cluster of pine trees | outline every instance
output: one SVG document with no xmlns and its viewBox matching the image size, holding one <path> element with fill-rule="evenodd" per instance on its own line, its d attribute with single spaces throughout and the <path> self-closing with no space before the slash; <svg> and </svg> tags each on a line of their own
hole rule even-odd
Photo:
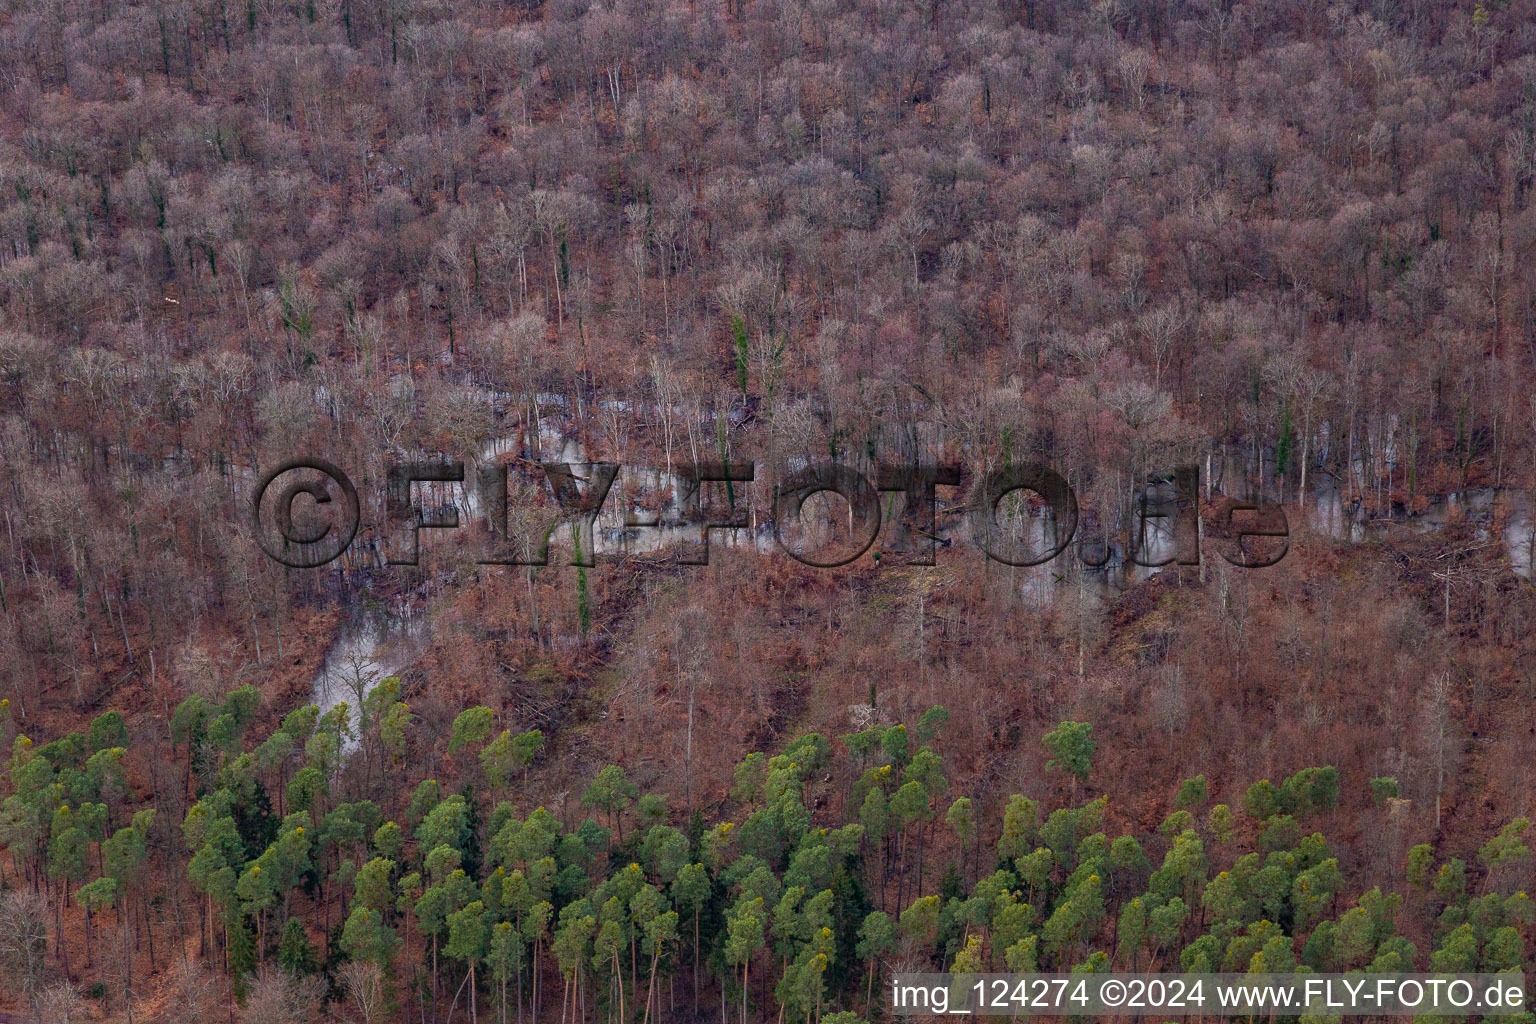
<svg viewBox="0 0 1536 1024">
<path fill-rule="evenodd" d="M 304 707 L 288 714 L 268 736 L 253 735 L 259 700 L 248 686 L 215 705 L 195 696 L 175 710 L 173 735 L 186 749 L 190 804 L 166 873 L 153 872 L 155 808 L 138 806 L 122 765 L 129 733 L 118 711 L 43 746 L 20 734 L 13 741 L 0 832 L 15 867 L 4 886 L 46 895 L 58 971 L 72 973 L 64 920 L 74 906 L 85 911 L 88 965 L 93 925 L 108 915 L 131 924 L 150 956 L 167 894 L 189 882 L 199 905 L 180 939 L 226 973 L 237 1001 L 253 977 L 315 978 L 369 1022 L 402 1012 L 412 1019 L 641 1021 L 693 1014 L 740 1020 L 851 1021 L 882 1016 L 881 979 L 896 969 L 1044 971 L 1518 971 L 1534 908 L 1521 883 L 1532 871 L 1524 817 L 1509 823 L 1467 863 L 1420 844 L 1405 852 L 1405 892 L 1352 891 L 1344 865 L 1352 859 L 1311 826 L 1339 802 L 1342 780 L 1334 767 L 1304 768 L 1280 783 L 1254 782 L 1236 807 L 1213 801 L 1204 775 L 1185 781 L 1156 832 L 1115 834 L 1108 795 L 1077 802 L 1095 753 L 1090 725 L 1066 721 L 1043 738 L 1064 781 L 1062 807 L 1014 794 L 991 829 L 968 796 L 950 793 L 942 751 L 948 711 L 934 706 L 913 725 L 876 725 L 837 739 L 803 734 L 772 756 L 754 752 L 735 768 L 727 821 L 679 812 L 665 793 L 642 792 L 618 764 L 600 769 L 579 797 L 586 816 L 574 822 L 512 799 L 517 774 L 541 754 L 541 734 L 498 732 L 491 709 L 475 706 L 458 715 L 447 748 L 460 777 L 453 792 L 436 778 L 388 786 L 386 803 L 333 799 L 332 784 L 361 732 L 397 746 L 414 719 L 391 678 L 370 693 L 360 713 Z M 835 775 L 855 779 L 840 816 L 818 812 L 817 785 Z M 1402 810 L 1393 778 L 1374 778 L 1360 800 L 1385 816 Z M 6 967 L 16 981 L 15 936 L 5 935 Z M 1409 934 L 1434 938 L 1424 951 Z"/>
</svg>

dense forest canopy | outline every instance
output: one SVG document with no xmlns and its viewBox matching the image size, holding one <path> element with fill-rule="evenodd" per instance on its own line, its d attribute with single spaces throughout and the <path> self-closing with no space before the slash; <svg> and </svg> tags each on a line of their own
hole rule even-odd
<svg viewBox="0 0 1536 1024">
<path fill-rule="evenodd" d="M 803 734 L 772 758 L 755 751 L 734 768 L 730 796 L 742 820 L 710 823 L 696 807 L 680 829 L 666 794 L 640 791 L 618 764 L 602 767 L 579 796 L 586 817 L 570 829 L 541 805 L 523 817 L 510 800 L 482 808 L 541 753 L 542 733 L 497 732 L 490 707 L 467 708 L 455 718 L 445 750 L 460 791 L 447 793 L 437 777 L 392 787 L 383 802 L 348 799 L 369 786 L 370 767 L 343 777 L 341 751 L 350 739 L 396 763 L 417 723 L 392 676 L 368 694 L 355 736 L 344 704 L 322 716 L 313 704 L 290 713 L 265 739 L 251 727 L 259 696 L 245 685 L 218 707 L 193 696 L 176 709 L 174 735 L 203 779 L 181 826 L 192 893 L 172 904 L 181 965 L 172 991 L 179 1020 L 214 1020 L 229 1000 L 244 999 L 247 1021 L 311 1019 L 332 987 L 368 1022 L 402 999 L 451 1018 L 462 997 L 473 1020 L 483 980 L 498 1020 L 544 1019 L 545 977 L 562 980 L 560 1020 L 678 1014 L 677 980 L 696 1016 L 705 997 L 746 1020 L 774 1005 L 791 1020 L 851 1022 L 876 1013 L 876 974 L 950 966 L 955 972 L 1131 969 L 1287 973 L 1295 970 L 1483 972 L 1520 971 L 1536 909 L 1522 886 L 1532 877 L 1527 818 L 1514 819 L 1478 849 L 1476 863 L 1437 861 L 1432 845 L 1336 851 L 1315 825 L 1339 812 L 1342 779 L 1334 766 L 1304 768 L 1277 784 L 1261 779 L 1243 791 L 1240 811 L 1212 800 L 1204 774 L 1183 781 L 1156 833 L 1107 835 L 1107 795 L 1050 809 L 1019 793 L 1008 797 L 1000 822 L 979 822 L 972 798 L 952 794 L 941 753 L 950 711 L 935 705 L 909 727 L 875 725 L 838 738 L 843 757 L 820 734 Z M 123 799 L 124 718 L 114 710 L 43 748 L 18 735 L 7 768 L 16 791 L 4 801 L 4 836 L 23 884 L 4 894 L 0 948 L 13 979 L 35 1004 L 79 1004 L 67 985 L 43 990 L 47 901 L 71 898 L 85 911 L 85 961 L 97 958 L 99 998 L 132 1000 L 135 943 L 143 937 L 154 969 L 150 848 L 156 812 Z M 1090 777 L 1096 744 L 1089 723 L 1064 722 L 1044 736 L 1049 769 L 1077 788 Z M 1395 778 L 1379 777 L 1344 799 L 1350 817 L 1398 833 L 1406 806 Z M 1404 891 L 1358 890 L 1341 868 L 1342 863 L 1398 861 Z M 404 991 L 390 981 L 416 941 L 423 964 Z M 115 945 L 92 954 L 92 931 L 115 919 Z M 1438 936 L 1426 959 L 1398 923 Z M 56 946 L 68 970 L 68 944 L 56 915 Z"/>
<path fill-rule="evenodd" d="M 0 686 L 7 750 L 0 829 L 0 960 L 6 1012 L 46 1020 L 432 1021 L 881 1018 L 879 981 L 898 969 L 1511 969 L 1528 959 L 1536 694 L 1536 525 L 1536 2 L 981 0 L 376 0 L 11 0 L 0 15 Z M 479 471 L 506 471 L 508 535 L 533 539 L 561 496 L 546 467 L 622 463 L 604 519 L 556 537 L 548 567 L 479 565 L 473 531 L 425 540 L 419 566 L 386 564 L 388 466 L 463 461 L 466 481 L 414 493 L 480 519 Z M 881 492 L 887 530 L 871 552 L 836 571 L 805 567 L 768 544 L 777 481 L 822 458 L 859 470 L 958 465 L 932 517 Z M 286 569 L 248 531 L 251 485 L 292 457 L 325 457 L 357 482 L 364 528 L 344 557 L 321 569 Z M 978 476 L 1027 463 L 1055 468 L 1078 498 L 1082 544 L 1038 571 L 981 558 L 959 512 Z M 1202 473 L 1192 511 L 1214 545 L 1236 501 L 1284 503 L 1290 551 L 1271 568 L 1129 562 L 1147 506 L 1185 465 Z M 701 513 L 742 522 L 703 565 L 631 545 L 629 528 L 679 515 L 683 473 L 705 463 L 757 470 L 700 492 Z M 818 497 L 804 527 L 837 536 L 844 506 Z M 1041 530 L 1037 505 L 1012 505 L 1003 527 Z"/>
</svg>

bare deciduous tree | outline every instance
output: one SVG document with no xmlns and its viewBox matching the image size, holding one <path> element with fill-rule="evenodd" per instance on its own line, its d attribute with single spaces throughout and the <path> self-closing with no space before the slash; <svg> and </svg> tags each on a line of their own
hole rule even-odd
<svg viewBox="0 0 1536 1024">
<path fill-rule="evenodd" d="M 91 1018 L 87 1002 L 73 985 L 63 981 L 50 986 L 39 993 L 37 1002 L 40 1024 L 79 1024 Z"/>
<path fill-rule="evenodd" d="M 342 985 L 355 1004 L 365 1024 L 372 1024 L 381 1017 L 385 1001 L 384 980 L 382 970 L 376 962 L 367 960 L 352 960 L 343 965 L 337 973 Z"/>
<path fill-rule="evenodd" d="M 0 895 L 0 968 L 4 971 L 7 987 L 24 998 L 29 1005 L 35 1005 L 40 985 L 44 975 L 47 946 L 48 902 L 42 894 L 29 890 L 13 890 Z"/>
<path fill-rule="evenodd" d="M 261 973 L 253 984 L 245 1005 L 242 1017 L 243 1024 L 309 1024 L 318 1020 L 325 993 L 324 981 L 312 976 L 296 977 L 280 969 L 268 968 Z"/>
<path fill-rule="evenodd" d="M 158 1019 L 166 1024 L 212 1024 L 216 1021 L 228 1020 L 228 1002 L 226 988 L 221 978 L 194 960 L 185 958 L 174 966 L 173 989 L 175 996 L 173 1002 L 162 1011 Z"/>
</svg>

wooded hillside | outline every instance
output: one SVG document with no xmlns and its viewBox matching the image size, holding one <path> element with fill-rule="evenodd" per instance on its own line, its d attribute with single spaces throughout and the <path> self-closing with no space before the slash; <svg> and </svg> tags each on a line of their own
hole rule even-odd
<svg viewBox="0 0 1536 1024">
<path fill-rule="evenodd" d="M 1524 842 L 1536 781 L 1536 520 L 1536 0 L 1061 0 L 548 0 L 491 5 L 474 0 L 12 0 L 0 21 L 0 716 L 9 753 L 0 818 L 0 1011 L 20 1020 L 432 1020 L 796 1020 L 884 1014 L 869 985 L 903 964 L 1081 967 L 1519 965 L 1532 939 Z M 775 528 L 846 542 L 854 517 L 823 493 L 800 524 L 775 521 L 774 485 L 819 459 L 869 476 L 955 465 L 933 517 L 886 489 L 880 538 L 850 565 L 813 569 L 776 548 Z M 347 553 L 320 569 L 287 568 L 263 552 L 248 523 L 256 481 L 296 457 L 327 459 L 357 485 L 362 526 Z M 1013 568 L 983 555 L 962 511 L 976 480 L 1030 463 L 1053 467 L 1077 496 L 1077 534 L 1049 565 Z M 506 469 L 509 549 L 526 562 L 557 502 L 548 467 L 570 466 L 578 503 L 600 463 L 621 463 L 599 520 L 553 536 L 548 566 L 484 564 L 482 471 Z M 415 503 L 459 510 L 458 532 L 423 530 L 419 565 L 396 565 L 386 497 L 390 465 L 463 462 L 466 485 L 416 485 Z M 1134 565 L 1178 466 L 1201 473 L 1181 507 L 1204 523 L 1200 564 Z M 1278 565 L 1244 570 L 1219 557 L 1233 503 L 1281 503 L 1291 532 Z M 645 544 L 650 523 L 695 530 L 706 517 L 739 519 L 702 565 Z M 1063 522 L 1011 498 L 1000 527 L 1049 544 Z M 686 474 L 705 463 L 755 472 L 686 497 Z M 298 533 L 330 507 L 300 496 Z"/>
</svg>

